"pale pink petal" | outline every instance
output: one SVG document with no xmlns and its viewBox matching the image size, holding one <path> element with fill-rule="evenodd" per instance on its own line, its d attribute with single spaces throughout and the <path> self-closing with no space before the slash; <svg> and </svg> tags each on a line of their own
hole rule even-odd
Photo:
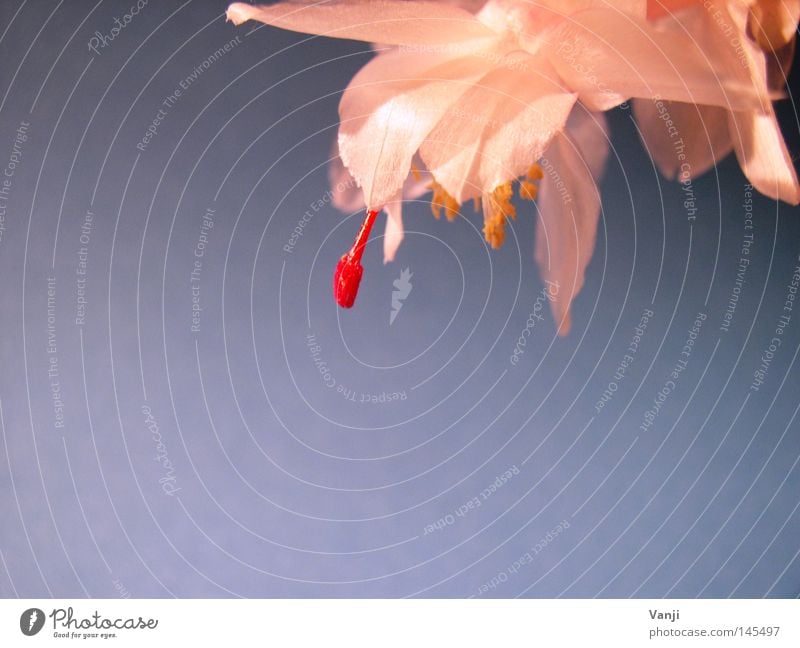
<svg viewBox="0 0 800 648">
<path fill-rule="evenodd" d="M 492 191 L 498 186 L 523 174 L 543 153 L 553 136 L 562 129 L 575 101 L 575 95 L 565 90 L 546 60 L 539 61 L 521 51 L 498 62 L 496 67 L 482 78 L 451 107 L 421 145 L 419 154 L 433 176 L 458 203 Z"/>
<path fill-rule="evenodd" d="M 282 29 L 325 36 L 399 45 L 439 45 L 491 36 L 491 32 L 468 12 L 456 6 L 434 2 L 422 2 L 414 0 L 338 0 L 313 2 L 307 0 L 303 2 L 281 2 L 269 5 L 255 5 L 239 2 L 229 5 L 226 18 L 238 25 L 248 20 L 256 20 Z"/>
<path fill-rule="evenodd" d="M 762 48 L 769 51 L 779 49 L 793 40 L 796 34 L 798 21 L 800 17 L 800 0 L 775 0 L 771 2 L 755 2 L 751 8 L 748 23 L 751 33 Z"/>
<path fill-rule="evenodd" d="M 384 207 L 387 217 L 384 238 L 384 264 L 394 261 L 396 252 L 404 237 L 404 230 L 402 218 L 402 207 L 403 201 L 414 200 L 430 191 L 431 175 L 425 171 L 421 162 L 418 158 L 413 161 L 415 171 L 408 176 L 402 190 L 402 197 L 396 196 L 394 200 L 388 201 Z"/>
<path fill-rule="evenodd" d="M 658 24 L 658 28 L 666 34 L 687 34 L 714 64 L 716 69 L 728 70 L 742 75 L 742 79 L 757 91 L 756 102 L 745 108 L 767 110 L 771 99 L 778 98 L 777 93 L 771 92 L 767 82 L 767 56 L 749 36 L 747 26 L 750 0 L 741 0 L 717 5 L 700 3 L 662 20 Z M 746 107 L 717 104 L 732 110 L 740 110 Z M 694 103 L 709 103 L 701 100 Z"/>
<path fill-rule="evenodd" d="M 659 29 L 648 22 L 627 17 L 621 19 L 618 12 L 597 9 L 579 12 L 546 35 L 551 45 L 547 50 L 558 72 L 571 88 L 579 92 L 581 101 L 594 110 L 607 109 L 630 97 L 655 98 L 722 106 L 732 109 L 749 109 L 764 105 L 767 89 L 753 82 L 752 73 L 737 57 L 730 47 L 707 56 L 690 37 L 678 29 L 668 30 Z"/>
<path fill-rule="evenodd" d="M 798 204 L 798 182 L 796 173 L 775 118 L 771 102 L 765 99 L 758 110 L 741 110 L 728 113 L 729 132 L 740 164 L 746 176 L 759 191 L 773 198 L 783 200 L 791 204 Z M 715 8 L 706 10 L 703 5 L 681 12 L 679 17 L 667 19 L 661 23 L 668 28 L 671 24 L 690 31 L 704 49 L 719 61 L 728 59 L 730 67 L 736 65 L 748 72 L 754 86 L 766 91 L 768 87 L 766 55 L 746 34 L 749 11 L 747 2 L 724 3 Z M 733 28 L 733 38 L 729 32 Z"/>
<path fill-rule="evenodd" d="M 772 198 L 796 205 L 800 202 L 800 188 L 791 157 L 788 152 L 773 110 L 771 109 L 766 113 L 755 111 L 746 111 L 730 113 L 729 117 L 730 131 L 737 157 L 743 172 L 757 190 Z"/>
<path fill-rule="evenodd" d="M 387 216 L 383 243 L 384 261 L 384 265 L 394 260 L 396 252 L 404 237 L 404 230 L 402 218 L 402 200 L 399 196 L 398 198 L 387 203 L 384 208 Z"/>
<path fill-rule="evenodd" d="M 555 137 L 540 163 L 544 172 L 537 203 L 539 210 L 536 238 L 535 257 L 543 279 L 550 288 L 551 307 L 560 335 L 566 335 L 570 328 L 570 305 L 583 286 L 585 271 L 593 254 L 600 211 L 600 197 L 594 170 L 603 166 L 608 148 L 605 119 L 601 114 L 588 114 L 579 106 L 574 111 L 570 121 L 576 125 L 573 131 L 579 139 L 570 138 L 569 131 Z"/>
<path fill-rule="evenodd" d="M 474 56 L 450 57 L 444 54 L 421 55 L 417 52 L 399 49 L 379 55 L 367 64 L 350 83 L 340 102 L 339 152 L 344 163 L 363 189 L 366 202 L 372 208 L 380 208 L 397 193 L 406 180 L 413 156 L 423 140 L 455 101 L 494 64 L 487 51 L 478 50 Z"/>
<path fill-rule="evenodd" d="M 540 34 L 566 20 L 571 20 L 572 15 L 583 10 L 600 8 L 614 14 L 619 20 L 624 14 L 642 19 L 646 17 L 646 0 L 489 0 L 477 14 L 479 20 L 498 33 L 511 33 L 525 44 L 525 48 L 535 55 L 541 43 Z"/>
<path fill-rule="evenodd" d="M 329 181 L 333 205 L 341 211 L 351 213 L 366 208 L 362 191 L 357 185 L 356 181 L 344 165 L 338 153 L 338 147 L 334 147 L 334 151 L 329 166 Z M 413 200 L 430 191 L 431 178 L 420 159 L 416 157 L 413 162 L 415 172 L 409 174 L 403 186 L 402 195 L 403 200 Z"/>
<path fill-rule="evenodd" d="M 698 176 L 708 170 L 733 150 L 728 124 L 728 111 L 718 107 L 687 104 L 678 102 L 643 100 L 633 100 L 633 112 L 636 118 L 641 136 L 649 154 L 665 177 L 671 180 L 679 178 L 683 180 Z"/>
<path fill-rule="evenodd" d="M 601 177 L 604 171 L 609 152 L 609 137 L 607 121 L 604 114 L 587 110 L 585 106 L 577 104 L 569 116 L 566 127 L 566 133 L 575 144 L 592 177 L 596 180 Z"/>
<path fill-rule="evenodd" d="M 329 164 L 328 174 L 332 200 L 332 204 L 339 210 L 347 213 L 351 213 L 365 208 L 362 191 L 357 185 L 356 181 L 344 165 L 336 150 Z"/>
<path fill-rule="evenodd" d="M 766 71 L 767 85 L 768 89 L 776 95 L 775 99 L 787 97 L 783 91 L 787 83 L 789 73 L 793 63 L 796 45 L 796 40 L 792 40 L 786 45 L 766 54 Z"/>
<path fill-rule="evenodd" d="M 798 22 L 800 22 L 800 0 L 781 0 L 780 4 L 781 8 L 784 12 L 781 28 L 783 37 L 787 42 L 793 39 L 796 35 L 798 27 Z"/>
</svg>

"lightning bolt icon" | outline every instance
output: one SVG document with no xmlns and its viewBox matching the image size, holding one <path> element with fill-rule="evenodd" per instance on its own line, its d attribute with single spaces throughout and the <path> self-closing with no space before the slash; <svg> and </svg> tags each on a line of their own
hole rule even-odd
<svg viewBox="0 0 800 648">
<path fill-rule="evenodd" d="M 38 616 L 37 611 L 35 610 L 31 612 L 31 613 L 29 621 L 29 631 L 33 628 L 35 623 L 36 623 Z"/>
<path fill-rule="evenodd" d="M 392 293 L 392 309 L 390 313 L 390 325 L 393 323 L 403 305 L 403 301 L 407 298 L 411 291 L 413 286 L 410 280 L 413 275 L 408 267 L 401 272 L 399 278 L 392 283 L 395 289 Z"/>
</svg>

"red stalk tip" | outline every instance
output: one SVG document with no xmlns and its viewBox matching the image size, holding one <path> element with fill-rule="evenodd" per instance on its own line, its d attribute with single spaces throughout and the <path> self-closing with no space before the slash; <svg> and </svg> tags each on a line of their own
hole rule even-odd
<svg viewBox="0 0 800 648">
<path fill-rule="evenodd" d="M 363 275 L 363 268 L 360 262 L 372 227 L 377 216 L 377 211 L 369 210 L 354 241 L 353 245 L 348 252 L 339 259 L 333 278 L 333 291 L 336 302 L 340 307 L 351 308 L 354 304 L 357 295 L 360 282 Z"/>
</svg>

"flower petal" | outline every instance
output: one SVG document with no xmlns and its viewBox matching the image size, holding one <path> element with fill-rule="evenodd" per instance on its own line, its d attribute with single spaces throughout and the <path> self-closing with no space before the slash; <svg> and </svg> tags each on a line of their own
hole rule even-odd
<svg viewBox="0 0 800 648">
<path fill-rule="evenodd" d="M 357 185 L 356 181 L 344 165 L 336 150 L 329 164 L 328 175 L 333 205 L 342 212 L 351 213 L 365 208 L 362 191 Z"/>
<path fill-rule="evenodd" d="M 640 133 L 648 152 L 664 176 L 671 180 L 677 179 L 680 170 L 682 180 L 695 177 L 707 171 L 733 150 L 727 119 L 728 111 L 718 107 L 687 104 L 682 102 L 654 101 L 642 99 L 633 101 L 633 112 L 639 126 Z"/>
<path fill-rule="evenodd" d="M 422 170 L 423 165 L 417 157 L 414 162 L 414 170 L 406 179 L 401 194 L 397 195 L 394 200 L 388 201 L 384 207 L 387 217 L 384 238 L 384 264 L 394 261 L 396 252 L 404 237 L 404 230 L 402 216 L 402 206 L 404 201 L 416 199 L 430 191 L 430 174 Z"/>
<path fill-rule="evenodd" d="M 748 5 L 758 0 L 743 0 L 722 4 L 718 6 L 712 3 L 707 8 L 705 1 L 659 22 L 658 26 L 663 32 L 686 34 L 714 64 L 717 69 L 723 69 L 742 75 L 742 80 L 749 84 L 756 92 L 753 98 L 758 101 L 746 108 L 766 110 L 771 99 L 779 98 L 767 83 L 767 56 L 752 39 L 748 34 Z M 745 109 L 741 106 L 717 104 L 732 110 Z M 775 58 L 775 54 L 771 53 L 769 58 Z M 694 103 L 709 103 L 698 101 Z"/>
<path fill-rule="evenodd" d="M 535 54 L 543 32 L 566 20 L 570 20 L 572 15 L 581 11 L 600 8 L 615 14 L 619 20 L 625 14 L 644 19 L 646 15 L 646 0 L 488 0 L 477 15 L 478 19 L 492 29 L 500 33 L 512 33 L 525 43 L 524 47 Z"/>
<path fill-rule="evenodd" d="M 538 60 L 520 51 L 506 57 L 492 70 L 482 78 L 451 107 L 421 145 L 420 155 L 433 176 L 459 203 L 476 196 L 489 193 L 500 185 L 523 174 L 543 153 L 553 136 L 563 128 L 575 100 L 575 95 L 565 90 L 551 66 L 542 57 Z"/>
<path fill-rule="evenodd" d="M 231 4 L 227 11 L 227 19 L 238 25 L 248 20 L 257 20 L 282 29 L 325 36 L 399 45 L 436 45 L 491 36 L 492 32 L 465 10 L 453 5 L 411 0 L 355 0 L 311 1 L 307 0 L 303 2 L 281 2 L 269 5 L 252 5 L 241 2 Z"/>
<path fill-rule="evenodd" d="M 795 53 L 796 39 L 793 39 L 786 45 L 771 52 L 766 54 L 766 73 L 768 89 L 772 92 L 776 93 L 780 95 L 787 84 L 789 72 L 793 63 Z"/>
<path fill-rule="evenodd" d="M 629 97 L 653 98 L 659 96 L 665 99 L 722 106 L 730 109 L 748 109 L 760 107 L 766 100 L 766 89 L 759 84 L 754 84 L 751 72 L 737 57 L 731 47 L 725 47 L 708 56 L 697 43 L 680 29 L 662 30 L 644 21 L 620 17 L 618 12 L 595 9 L 578 13 L 549 34 L 550 56 L 558 72 L 571 88 L 579 92 L 581 101 L 593 110 L 609 109 Z"/>
<path fill-rule="evenodd" d="M 569 116 L 566 127 L 567 134 L 576 145 L 581 157 L 593 179 L 597 180 L 603 175 L 609 151 L 609 137 L 607 120 L 604 114 L 590 111 L 584 106 L 579 104 L 572 111 Z"/>
<path fill-rule="evenodd" d="M 332 204 L 341 211 L 351 213 L 366 208 L 362 190 L 358 187 L 355 179 L 344 165 L 338 153 L 338 149 L 334 146 L 334 152 L 329 163 L 329 182 L 331 190 Z M 402 200 L 414 200 L 430 191 L 431 178 L 420 159 L 416 157 L 412 163 L 413 172 L 407 177 L 402 190 Z"/>
<path fill-rule="evenodd" d="M 354 78 L 343 95 L 340 107 L 339 151 L 343 161 L 363 189 L 366 202 L 370 208 L 379 208 L 393 198 L 406 180 L 413 156 L 426 136 L 454 102 L 493 65 L 493 60 L 484 50 L 476 50 L 476 55 L 453 58 L 442 54 L 423 56 L 413 51 L 394 50 L 378 56 L 368 63 Z"/>
<path fill-rule="evenodd" d="M 756 189 L 771 198 L 784 201 L 793 205 L 800 203 L 800 188 L 791 157 L 788 152 L 773 110 L 771 109 L 766 113 L 755 111 L 746 111 L 730 113 L 729 117 L 730 131 L 737 157 L 744 173 Z"/>
<path fill-rule="evenodd" d="M 593 254 L 600 211 L 600 197 L 596 180 L 607 156 L 608 146 L 605 119 L 602 114 L 588 113 L 579 106 L 573 112 L 566 132 L 556 136 L 540 163 L 544 173 L 537 202 L 539 209 L 535 250 L 535 257 L 544 281 L 557 287 L 557 292 L 551 288 L 551 307 L 560 335 L 566 335 L 570 328 L 570 305 L 583 286 L 585 271 Z"/>
<path fill-rule="evenodd" d="M 398 196 L 396 199 L 389 202 L 384 207 L 387 217 L 383 242 L 384 264 L 394 261 L 396 252 L 404 237 L 404 230 L 402 218 L 402 198 Z"/>
<path fill-rule="evenodd" d="M 752 5 L 748 18 L 748 28 L 762 49 L 769 52 L 785 46 L 795 37 L 800 16 L 800 0 L 789 0 L 767 1 L 761 0 Z"/>
</svg>

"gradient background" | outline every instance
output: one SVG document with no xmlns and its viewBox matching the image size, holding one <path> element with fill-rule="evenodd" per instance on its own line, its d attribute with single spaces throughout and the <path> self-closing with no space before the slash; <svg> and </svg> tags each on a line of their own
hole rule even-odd
<svg viewBox="0 0 800 648">
<path fill-rule="evenodd" d="M 404 597 L 659 597 L 800 596 L 799 310 L 794 312 L 759 391 L 750 386 L 777 324 L 800 249 L 800 211 L 755 195 L 752 259 L 729 332 L 719 329 L 735 282 L 744 230 L 745 180 L 733 158 L 695 182 L 698 219 L 688 222 L 680 185 L 662 181 L 644 153 L 627 110 L 610 114 L 614 148 L 602 187 L 605 214 L 586 286 L 574 305 L 572 334 L 560 340 L 549 317 L 537 324 L 516 367 L 509 360 L 543 285 L 532 259 L 536 207 L 524 204 L 502 250 L 486 250 L 479 216 L 468 207 L 455 223 L 433 220 L 425 201 L 406 206 L 407 237 L 394 264 L 381 264 L 382 215 L 365 254 L 365 276 L 356 309 L 339 311 L 329 293 L 333 266 L 352 241 L 362 214 L 342 215 L 327 203 L 311 217 L 291 254 L 283 249 L 303 213 L 326 195 L 340 91 L 372 54 L 367 45 L 224 23 L 221 1 L 149 2 L 107 46 L 93 53 L 87 46 L 95 31 L 107 34 L 134 2 L 53 2 L 0 3 L 0 167 L 7 168 L 20 125 L 29 124 L 14 170 L 0 244 L 0 595 L 7 597 Z M 647 432 L 639 427 L 679 356 L 699 312 L 707 315 L 687 368 Z M 615 373 L 645 308 L 654 312 L 632 366 L 603 410 L 594 408 Z M 166 98 L 219 48 L 236 38 L 229 52 L 206 67 L 170 108 L 144 151 L 136 149 Z M 192 332 L 192 269 L 206 209 L 215 209 L 203 256 L 199 285 L 200 331 Z M 392 284 L 408 267 L 413 289 L 390 326 Z M 779 106 L 791 152 L 800 152 L 795 106 L 788 100 Z M 86 248 L 86 321 L 76 324 L 80 247 Z M 485 498 L 486 489 L 509 469 L 513 477 Z M 80 241 L 87 210 L 94 214 L 88 241 Z M 63 427 L 53 406 L 55 382 L 63 405 Z"/>
</svg>

